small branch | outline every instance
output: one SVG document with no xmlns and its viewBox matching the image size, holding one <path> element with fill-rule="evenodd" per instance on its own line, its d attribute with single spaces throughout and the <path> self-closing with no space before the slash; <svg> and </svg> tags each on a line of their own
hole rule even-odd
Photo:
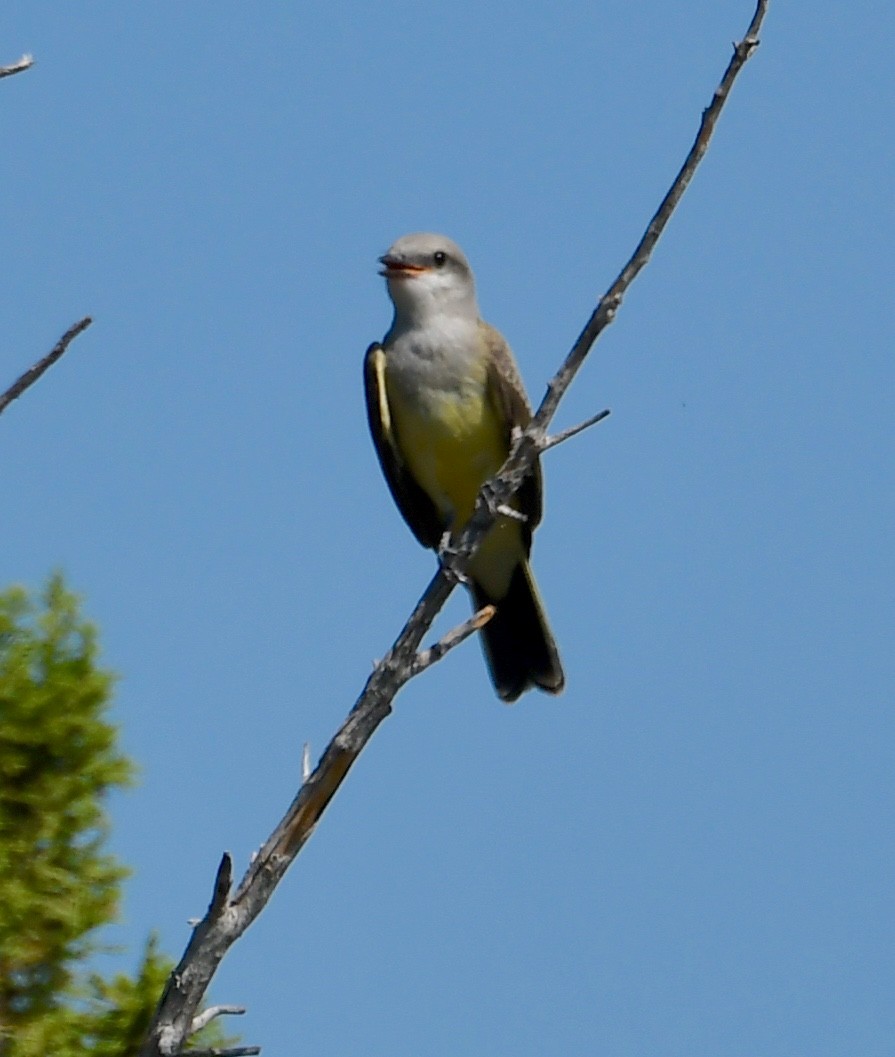
<svg viewBox="0 0 895 1057">
<path fill-rule="evenodd" d="M 524 524 L 528 520 L 527 515 L 505 503 L 498 503 L 494 509 L 495 514 Z"/>
<path fill-rule="evenodd" d="M 542 453 L 558 445 L 606 419 L 611 413 L 609 409 L 604 410 L 582 422 L 566 429 L 557 434 L 551 435 L 545 438 L 541 445 L 541 451 Z"/>
<path fill-rule="evenodd" d="M 465 622 L 445 634 L 442 639 L 429 648 L 417 653 L 412 665 L 412 676 L 417 675 L 438 661 L 448 652 L 453 649 L 487 624 L 493 617 L 497 611 L 496 607 L 492 605 L 486 605 Z"/>
<path fill-rule="evenodd" d="M 310 745 L 306 742 L 303 746 L 301 764 L 301 771 L 302 783 L 306 782 L 311 773 L 310 752 Z"/>
<path fill-rule="evenodd" d="M 697 136 L 685 162 L 627 264 L 601 300 L 553 380 L 534 418 L 518 439 L 499 474 L 483 486 L 472 519 L 447 550 L 439 567 L 387 655 L 375 666 L 355 704 L 312 771 L 304 781 L 277 827 L 250 863 L 240 883 L 223 908 L 214 899 L 207 915 L 195 930 L 180 963 L 170 975 L 140 1057 L 180 1054 L 188 1029 L 218 965 L 229 948 L 263 910 L 276 887 L 309 838 L 353 764 L 392 709 L 394 699 L 406 682 L 438 659 L 433 653 L 453 647 L 442 640 L 429 650 L 418 653 L 420 643 L 457 582 L 461 582 L 472 553 L 489 528 L 502 504 L 508 504 L 544 448 L 560 443 L 558 438 L 547 438 L 546 430 L 559 402 L 601 331 L 612 321 L 628 287 L 647 261 L 706 149 L 735 78 L 758 44 L 757 36 L 768 2 L 759 0 L 746 36 L 738 45 L 709 107 L 704 111 Z M 485 609 L 448 636 L 472 634 Z M 571 436 L 604 417 L 604 413 L 564 434 Z"/>
<path fill-rule="evenodd" d="M 0 397 L 0 413 L 4 412 L 8 405 L 39 379 L 47 369 L 60 359 L 74 339 L 91 325 L 92 321 L 91 317 L 85 317 L 67 330 L 50 353 L 45 356 L 19 377 Z"/>
<path fill-rule="evenodd" d="M 29 69 L 34 63 L 34 58 L 29 54 L 24 54 L 17 62 L 7 66 L 0 66 L 0 78 L 11 76 Z"/>
<path fill-rule="evenodd" d="M 213 893 L 207 916 L 213 919 L 218 918 L 225 908 L 232 885 L 232 857 L 226 851 L 223 855 L 216 874 Z"/>
<path fill-rule="evenodd" d="M 653 250 L 705 154 L 719 117 L 737 76 L 759 44 L 758 33 L 767 10 L 768 0 L 758 0 L 753 16 L 744 38 L 734 46 L 733 54 L 709 105 L 703 112 L 695 140 L 672 184 L 649 223 L 640 241 L 626 264 L 599 302 L 560 368 L 548 384 L 546 394 L 531 421 L 516 442 L 507 460 L 496 476 L 484 485 L 472 516 L 452 548 L 455 559 L 445 574 L 462 575 L 477 544 L 493 522 L 493 505 L 507 500 L 518 490 L 546 442 L 546 430 L 561 400 L 600 334 L 613 320 L 630 285 L 649 260 Z"/>
<path fill-rule="evenodd" d="M 246 1011 L 245 1007 L 234 1005 L 217 1005 L 210 1006 L 192 1020 L 188 1034 L 191 1036 L 197 1033 L 218 1017 L 224 1015 L 244 1015 Z"/>
<path fill-rule="evenodd" d="M 232 1048 L 217 1048 L 195 1049 L 189 1048 L 183 1051 L 184 1057 L 257 1057 L 261 1052 L 261 1046 L 241 1046 Z"/>
<path fill-rule="evenodd" d="M 658 241 L 706 152 L 718 119 L 738 74 L 759 45 L 758 33 L 767 10 L 768 0 L 759 0 L 744 38 L 734 46 L 733 54 L 709 105 L 703 112 L 695 140 L 672 184 L 649 223 L 639 243 L 615 280 L 601 299 L 561 367 L 554 377 L 527 433 L 544 429 L 552 418 L 559 402 L 602 330 L 612 322 L 630 285 L 649 260 Z"/>
</svg>

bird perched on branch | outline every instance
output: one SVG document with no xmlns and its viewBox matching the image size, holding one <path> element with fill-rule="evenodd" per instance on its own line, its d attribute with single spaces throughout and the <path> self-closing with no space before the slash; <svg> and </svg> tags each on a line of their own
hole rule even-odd
<svg viewBox="0 0 895 1057">
<path fill-rule="evenodd" d="M 532 414 L 512 352 L 500 333 L 480 318 L 472 270 L 462 250 L 448 238 L 433 234 L 410 234 L 399 239 L 380 260 L 394 310 L 394 322 L 382 342 L 369 346 L 364 363 L 366 403 L 371 431 L 381 466 L 396 504 L 420 544 L 438 551 L 447 532 L 457 533 L 471 517 L 480 486 L 497 472 L 510 452 L 514 428 L 525 428 Z M 497 612 L 481 631 L 484 652 L 496 692 L 503 701 L 512 702 L 531 686 L 555 694 L 564 688 L 564 673 L 529 563 L 532 533 L 542 515 L 542 478 L 538 463 L 508 504 L 521 516 L 499 515 L 473 555 L 468 568 L 468 584 L 476 610 L 492 603 Z"/>
</svg>

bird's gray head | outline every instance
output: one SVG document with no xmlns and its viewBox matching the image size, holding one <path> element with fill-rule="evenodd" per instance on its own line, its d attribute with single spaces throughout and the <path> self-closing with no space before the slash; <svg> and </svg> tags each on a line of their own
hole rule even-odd
<svg viewBox="0 0 895 1057">
<path fill-rule="evenodd" d="M 395 307 L 395 322 L 407 326 L 416 325 L 434 317 L 455 316 L 477 319 L 478 314 L 473 273 L 463 252 L 451 239 L 441 235 L 428 233 L 415 233 L 400 237 L 379 260 L 383 267 L 380 273 L 386 278 L 389 295 Z"/>
</svg>

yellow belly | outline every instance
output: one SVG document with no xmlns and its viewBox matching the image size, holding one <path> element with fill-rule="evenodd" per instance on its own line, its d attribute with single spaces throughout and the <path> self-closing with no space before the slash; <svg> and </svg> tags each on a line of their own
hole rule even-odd
<svg viewBox="0 0 895 1057">
<path fill-rule="evenodd" d="M 432 499 L 451 531 L 460 530 L 470 518 L 482 483 L 497 472 L 507 456 L 506 432 L 483 392 L 480 399 L 462 399 L 452 396 L 431 397 L 421 406 L 389 398 L 395 430 L 403 456 L 414 478 Z M 486 588 L 493 597 L 501 597 L 505 592 L 514 569 L 526 557 L 520 521 L 500 516 L 477 550 L 469 569 L 472 578 Z"/>
<path fill-rule="evenodd" d="M 432 499 L 452 529 L 458 529 L 469 519 L 481 484 L 499 469 L 507 455 L 505 434 L 486 395 L 482 391 L 477 398 L 462 399 L 457 395 L 446 395 L 428 399 L 424 406 L 408 406 L 399 399 L 390 401 L 397 435 L 403 455 L 415 479 Z"/>
</svg>

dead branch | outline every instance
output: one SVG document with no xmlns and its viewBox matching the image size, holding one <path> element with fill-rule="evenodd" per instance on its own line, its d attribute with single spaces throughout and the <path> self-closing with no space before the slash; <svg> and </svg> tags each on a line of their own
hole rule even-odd
<svg viewBox="0 0 895 1057">
<path fill-rule="evenodd" d="M 0 414 L 4 411 L 12 401 L 16 399 L 40 378 L 66 351 L 71 342 L 92 323 L 92 317 L 85 317 L 67 330 L 50 353 L 45 356 L 26 371 L 0 396 Z"/>
<path fill-rule="evenodd" d="M 565 442 L 573 437 L 606 419 L 611 413 L 609 409 L 604 410 L 573 426 L 569 427 L 554 435 L 545 436 L 540 446 L 542 452 L 546 451 Z"/>
<path fill-rule="evenodd" d="M 736 77 L 758 45 L 758 33 L 767 9 L 767 0 L 759 0 L 745 37 L 734 48 L 733 55 L 709 106 L 704 111 L 697 135 L 684 163 L 632 255 L 596 307 L 575 344 L 547 388 L 547 392 L 530 425 L 522 433 L 498 475 L 483 486 L 473 517 L 442 558 L 442 563 L 387 655 L 375 666 L 354 706 L 309 776 L 304 781 L 279 824 L 251 862 L 231 897 L 220 900 L 222 870 L 229 890 L 229 855 L 221 864 L 210 910 L 196 927 L 182 959 L 169 978 L 140 1057 L 172 1057 L 180 1052 L 206 990 L 224 954 L 262 911 L 274 889 L 301 850 L 353 764 L 383 720 L 390 714 L 395 696 L 410 678 L 429 664 L 420 662 L 419 644 L 467 566 L 471 554 L 488 529 L 501 505 L 506 505 L 541 452 L 559 441 L 545 433 L 560 401 L 600 333 L 613 321 L 628 287 L 646 263 L 705 152 Z M 570 437 L 592 421 L 566 432 Z"/>
<path fill-rule="evenodd" d="M 229 1015 L 244 1015 L 246 1011 L 245 1007 L 241 1006 L 224 1004 L 207 1007 L 204 1011 L 194 1018 L 191 1024 L 189 1034 L 191 1036 L 199 1032 L 213 1020 L 220 1016 Z"/>
<path fill-rule="evenodd" d="M 34 63 L 33 55 L 25 54 L 16 62 L 10 65 L 4 66 L 0 66 L 0 78 L 10 76 L 24 71 L 30 68 Z"/>
<path fill-rule="evenodd" d="M 187 1057 L 256 1057 L 261 1051 L 261 1046 L 240 1046 L 231 1048 L 223 1048 L 189 1049 L 184 1052 Z"/>
<path fill-rule="evenodd" d="M 495 606 L 487 605 L 477 612 L 469 619 L 450 631 L 431 647 L 416 654 L 413 665 L 413 675 L 416 675 L 443 658 L 446 653 L 453 649 L 487 624 L 493 617 L 497 611 Z"/>
</svg>

